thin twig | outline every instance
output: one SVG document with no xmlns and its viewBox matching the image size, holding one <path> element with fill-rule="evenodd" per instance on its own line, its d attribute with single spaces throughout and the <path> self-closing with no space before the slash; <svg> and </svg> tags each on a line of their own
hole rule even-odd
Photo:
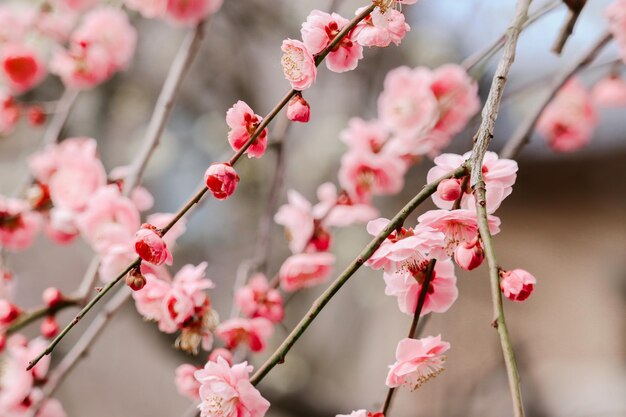
<svg viewBox="0 0 626 417">
<path fill-rule="evenodd" d="M 38 307 L 23 313 L 5 329 L 6 334 L 9 335 L 18 331 L 39 319 L 56 313 L 66 308 L 80 305 L 81 299 L 77 298 L 66 298 L 59 303 L 53 306 L 54 307 L 44 306 Z"/>
<path fill-rule="evenodd" d="M 388 225 L 369 243 L 351 263 L 316 300 L 307 313 L 278 348 L 257 371 L 250 380 L 255 386 L 277 365 L 283 362 L 287 354 L 291 348 L 307 329 L 329 301 L 360 267 L 365 263 L 392 232 L 423 202 L 436 191 L 437 186 L 442 180 L 452 178 L 460 178 L 468 173 L 466 166 L 462 166 L 452 172 L 424 186 L 422 190 L 399 212 L 395 215 Z"/>
<path fill-rule="evenodd" d="M 611 33 L 604 33 L 597 42 L 593 44 L 591 48 L 578 59 L 556 76 L 546 96 L 528 116 L 516 130 L 511 138 L 506 144 L 501 153 L 501 157 L 510 159 L 513 155 L 517 155 L 520 150 L 530 139 L 535 126 L 544 110 L 557 94 L 564 84 L 578 72 L 593 62 L 600 52 L 609 42 L 612 38 Z"/>
<path fill-rule="evenodd" d="M 587 1 L 588 0 L 562 0 L 568 6 L 568 15 L 551 50 L 555 53 L 560 55 L 567 41 L 572 34 L 577 21 Z"/>
<path fill-rule="evenodd" d="M 513 406 L 514 417 L 524 417 L 524 411 L 518 371 L 511 343 L 505 321 L 499 284 L 498 271 L 492 239 L 489 229 L 487 218 L 485 192 L 485 186 L 482 175 L 482 169 L 484 156 L 493 138 L 495 126 L 507 79 L 515 57 L 517 42 L 521 31 L 528 17 L 528 10 L 532 0 L 517 0 L 515 14 L 508 32 L 503 54 L 496 69 L 486 103 L 483 108 L 481 124 L 476 135 L 471 160 L 472 164 L 470 182 L 475 197 L 480 235 L 488 258 L 494 311 L 498 325 L 498 331 L 505 362 Z"/>
<path fill-rule="evenodd" d="M 425 278 L 419 293 L 418 301 L 411 325 L 409 329 L 407 338 L 417 339 L 417 334 L 418 324 L 428 291 L 431 282 L 434 275 L 434 268 L 436 263 L 436 259 L 431 259 L 425 272 Z M 396 388 L 393 387 L 388 389 L 384 403 L 381 412 L 385 417 L 388 417 L 388 413 Z"/>
<path fill-rule="evenodd" d="M 78 314 L 61 332 L 49 345 L 45 350 L 32 360 L 30 361 L 27 369 L 31 369 L 44 356 L 50 354 L 54 348 L 94 305 L 120 281 L 133 268 L 142 262 L 138 257 L 132 264 L 125 268 L 123 272 L 105 286 Z M 259 124 L 248 140 L 231 158 L 228 162 L 233 167 L 269 124 L 288 103 L 289 101 L 298 91 L 291 89 Z M 315 62 L 318 66 L 324 59 L 341 41 L 344 37 L 348 35 L 357 24 L 371 13 L 376 6 L 371 4 L 345 26 L 325 49 L 316 56 Z M 161 230 L 161 235 L 165 235 L 177 222 L 201 200 L 208 191 L 207 187 L 201 187 L 174 216 L 170 222 Z"/>
</svg>

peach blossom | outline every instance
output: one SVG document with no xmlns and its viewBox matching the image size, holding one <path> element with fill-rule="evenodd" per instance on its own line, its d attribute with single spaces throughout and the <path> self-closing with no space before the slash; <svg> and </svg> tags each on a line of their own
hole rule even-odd
<svg viewBox="0 0 626 417">
<path fill-rule="evenodd" d="M 209 357 L 209 361 L 217 362 L 218 358 L 220 358 L 220 357 L 224 360 L 230 365 L 228 366 L 232 366 L 233 362 L 233 355 L 231 351 L 227 349 L 223 348 L 216 348 L 210 353 Z"/>
<path fill-rule="evenodd" d="M 312 86 L 315 81 L 317 74 L 317 70 L 314 59 L 310 52 L 306 48 L 305 44 L 297 40 L 287 39 L 283 41 L 281 48 L 283 54 L 281 61 L 284 76 L 290 83 L 293 89 L 300 91 L 305 90 Z"/>
<path fill-rule="evenodd" d="M 283 290 L 290 292 L 296 291 L 300 289 L 318 285 L 326 281 L 332 272 L 332 267 L 335 261 L 334 255 L 326 252 L 321 253 L 297 254 L 290 257 L 282 264 L 279 273 L 280 283 Z"/>
<path fill-rule="evenodd" d="M 240 100 L 227 111 L 226 117 L 226 121 L 230 129 L 228 136 L 228 140 L 234 151 L 239 151 L 250 138 L 255 131 L 262 120 L 261 116 L 255 114 L 251 108 L 244 102 Z M 258 136 L 245 152 L 249 158 L 259 158 L 264 154 L 267 144 L 267 128 L 265 128 Z"/>
<path fill-rule="evenodd" d="M 430 336 L 419 339 L 412 339 L 406 338 L 401 340 L 398 344 L 396 351 L 396 362 L 390 368 L 385 385 L 391 387 L 407 386 L 411 389 L 417 389 L 424 383 L 436 376 L 444 370 L 443 364 L 447 358 L 443 355 L 450 347 L 449 343 L 442 341 L 440 335 L 435 337 Z"/>
</svg>

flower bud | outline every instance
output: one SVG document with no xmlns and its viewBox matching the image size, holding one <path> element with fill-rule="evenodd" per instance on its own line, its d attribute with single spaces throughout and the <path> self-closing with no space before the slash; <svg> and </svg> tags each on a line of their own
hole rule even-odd
<svg viewBox="0 0 626 417">
<path fill-rule="evenodd" d="M 470 271 L 481 265 L 485 256 L 483 249 L 477 237 L 471 241 L 467 242 L 463 242 L 458 245 L 455 251 L 454 257 L 458 266 L 465 270 Z"/>
<path fill-rule="evenodd" d="M 54 316 L 47 316 L 42 322 L 40 327 L 40 331 L 43 337 L 50 339 L 54 337 L 59 333 L 60 327 L 57 321 Z"/>
<path fill-rule="evenodd" d="M 169 252 L 166 243 L 158 232 L 155 226 L 148 224 L 143 224 L 135 236 L 135 249 L 140 258 L 145 261 L 158 266 L 163 264 L 169 258 Z"/>
<path fill-rule="evenodd" d="M 502 291 L 505 296 L 511 300 L 521 302 L 528 298 L 534 289 L 534 285 L 536 284 L 536 278 L 528 272 L 522 269 L 515 269 L 511 271 L 503 271 L 499 274 L 501 279 L 500 286 Z"/>
<path fill-rule="evenodd" d="M 310 118 L 310 107 L 307 101 L 303 98 L 301 94 L 296 94 L 290 101 L 288 104 L 286 113 L 289 120 L 296 122 L 300 122 L 307 123 Z"/>
<path fill-rule="evenodd" d="M 20 309 L 16 306 L 5 299 L 0 299 L 0 325 L 9 325 L 18 318 L 21 313 Z"/>
<path fill-rule="evenodd" d="M 232 352 L 224 348 L 215 348 L 210 354 L 208 358 L 209 361 L 217 362 L 218 357 L 222 357 L 228 364 L 232 366 L 232 362 L 233 358 Z"/>
<path fill-rule="evenodd" d="M 28 107 L 27 112 L 27 119 L 29 123 L 33 126 L 40 126 L 46 122 L 47 117 L 43 107 L 37 105 Z"/>
<path fill-rule="evenodd" d="M 42 294 L 42 298 L 43 302 L 47 307 L 52 308 L 58 305 L 63 300 L 63 296 L 61 292 L 57 288 L 53 287 L 48 287 Z"/>
<path fill-rule="evenodd" d="M 235 190 L 240 179 L 235 170 L 229 163 L 217 163 L 212 165 L 206 170 L 204 178 L 207 187 L 216 199 L 220 200 L 224 200 L 234 193 Z"/>
<path fill-rule="evenodd" d="M 130 287 L 134 291 L 138 291 L 142 289 L 146 284 L 146 280 L 141 272 L 139 267 L 134 268 L 126 275 L 125 280 L 126 285 Z"/>
<path fill-rule="evenodd" d="M 451 178 L 453 179 L 447 179 L 440 182 L 437 188 L 437 195 L 445 201 L 455 201 L 462 196 L 461 184 L 460 180 Z"/>
</svg>

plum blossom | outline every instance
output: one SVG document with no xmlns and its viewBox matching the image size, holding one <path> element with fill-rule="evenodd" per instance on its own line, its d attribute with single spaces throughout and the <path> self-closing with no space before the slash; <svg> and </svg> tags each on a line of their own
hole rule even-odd
<svg viewBox="0 0 626 417">
<path fill-rule="evenodd" d="M 450 348 L 449 343 L 442 341 L 440 335 L 435 337 L 430 336 L 419 339 L 412 339 L 406 338 L 401 340 L 398 344 L 396 351 L 396 362 L 391 366 L 387 377 L 386 384 L 389 387 L 407 386 L 411 389 L 417 389 L 424 383 L 433 378 L 443 371 L 446 358 L 443 354 Z"/>
<path fill-rule="evenodd" d="M 361 151 L 375 153 L 381 152 L 390 135 L 388 128 L 380 121 L 376 119 L 370 121 L 366 121 L 357 117 L 353 117 L 348 122 L 348 127 L 340 133 L 340 140 L 347 145 L 351 151 Z"/>
<path fill-rule="evenodd" d="M 220 200 L 224 200 L 234 193 L 240 178 L 232 166 L 228 163 L 216 163 L 218 164 L 213 164 L 205 171 L 204 180 L 206 185 L 216 199 Z"/>
<path fill-rule="evenodd" d="M 135 234 L 135 242 L 134 244 L 137 255 L 144 261 L 157 266 L 162 265 L 163 263 L 172 264 L 172 255 L 167 246 L 167 244 L 155 226 L 145 223 L 141 227 Z"/>
<path fill-rule="evenodd" d="M 463 242 L 457 246 L 454 255 L 455 262 L 463 269 L 470 271 L 481 265 L 485 257 L 485 252 L 478 238 L 475 238 L 471 241 L 467 242 Z"/>
<path fill-rule="evenodd" d="M 293 292 L 303 288 L 319 285 L 327 280 L 332 271 L 332 267 L 335 261 L 335 256 L 325 251 L 320 253 L 306 253 L 293 255 L 285 260 L 280 269 L 279 274 L 280 284 L 282 289 L 288 292 Z"/>
<path fill-rule="evenodd" d="M 258 317 L 264 317 L 275 323 L 282 321 L 284 314 L 283 301 L 280 292 L 270 286 L 265 275 L 260 273 L 251 277 L 248 283 L 237 291 L 235 298 L 235 302 L 244 315 L 251 318 Z"/>
<path fill-rule="evenodd" d="M 348 20 L 336 13 L 329 14 L 318 10 L 313 10 L 302 25 L 301 33 L 304 44 L 309 52 L 314 55 L 318 54 L 323 51 L 349 22 Z M 339 73 L 355 69 L 359 61 L 363 56 L 362 46 L 353 39 L 355 29 L 352 29 L 327 56 L 325 60 L 326 65 L 329 70 Z"/>
<path fill-rule="evenodd" d="M 284 226 L 291 251 L 295 254 L 302 252 L 306 249 L 313 236 L 316 226 L 312 210 L 313 210 L 311 203 L 295 190 L 289 190 L 287 194 L 288 199 L 288 203 L 280 207 L 274 217 L 275 222 Z"/>
<path fill-rule="evenodd" d="M 190 364 L 182 364 L 175 369 L 175 384 L 179 393 L 183 396 L 193 400 L 199 400 L 200 398 L 199 394 L 200 382 L 194 377 L 194 373 L 200 369 Z"/>
<path fill-rule="evenodd" d="M 396 46 L 400 44 L 406 33 L 410 31 L 410 26 L 406 23 L 403 13 L 393 8 L 389 8 L 383 12 L 378 7 L 375 10 L 358 24 L 355 30 L 355 39 L 361 45 L 367 47 L 387 47 L 393 42 Z M 355 13 L 357 16 L 364 11 L 365 7 L 357 9 Z"/>
<path fill-rule="evenodd" d="M 374 195 L 392 195 L 398 193 L 404 185 L 404 175 L 407 169 L 407 165 L 404 160 L 396 156 L 388 154 L 375 154 L 367 152 L 352 151 L 344 154 L 341 160 L 341 166 L 338 175 L 340 184 L 354 200 L 361 202 L 369 202 Z"/>
<path fill-rule="evenodd" d="M 558 152 L 571 152 L 582 148 L 591 141 L 593 131 L 598 122 L 598 118 L 591 95 L 577 78 L 572 78 L 561 89 L 553 100 L 544 110 L 537 123 L 537 130 L 546 140 L 551 148 Z"/>
<path fill-rule="evenodd" d="M 254 369 L 245 362 L 231 366 L 221 357 L 216 362 L 208 361 L 204 368 L 195 372 L 195 377 L 200 383 L 199 393 L 201 401 L 199 406 L 201 417 L 263 417 L 269 408 L 270 403 L 262 397 L 258 390 L 251 384 L 249 374 Z"/>
<path fill-rule="evenodd" d="M 374 218 L 378 215 L 378 210 L 369 204 L 365 204 L 354 201 L 345 190 L 338 192 L 336 186 L 332 183 L 328 182 L 322 184 L 318 187 L 317 194 L 319 201 L 313 208 L 313 214 L 315 218 L 323 219 L 323 224 L 328 227 L 346 227 L 354 223 L 364 223 Z"/>
<path fill-rule="evenodd" d="M 386 284 L 385 294 L 397 297 L 399 310 L 408 315 L 414 315 L 426 276 L 427 263 L 395 272 L 384 272 L 383 277 Z M 458 289 L 456 285 L 456 278 L 452 261 L 448 259 L 441 261 L 436 261 L 433 274 L 427 292 L 421 314 L 422 316 L 431 312 L 442 313 L 447 311 L 458 298 Z"/>
<path fill-rule="evenodd" d="M 284 76 L 290 83 L 293 89 L 300 91 L 306 90 L 311 87 L 315 81 L 317 74 L 317 68 L 315 64 L 315 60 L 305 45 L 305 44 L 297 40 L 287 39 L 282 42 L 281 49 L 283 53 L 281 60 Z"/>
<path fill-rule="evenodd" d="M 486 186 L 487 208 L 488 213 L 493 213 L 498 209 L 504 199 L 512 193 L 512 188 L 516 180 L 518 166 L 517 162 L 509 159 L 500 159 L 495 152 L 487 151 L 484 157 L 482 170 L 483 178 Z M 471 157 L 471 151 L 461 155 L 444 153 L 434 158 L 435 166 L 428 171 L 427 182 L 432 182 L 458 168 Z M 447 199 L 443 193 L 446 189 L 438 187 L 437 192 L 431 196 L 436 206 L 442 209 L 451 210 L 456 199 Z M 461 208 L 475 211 L 475 201 L 469 187 L 462 191 Z M 456 182 L 460 188 L 462 181 L 458 179 L 447 180 L 446 184 L 451 185 L 452 182 Z"/>
<path fill-rule="evenodd" d="M 402 227 L 392 232 L 379 247 L 371 257 L 367 260 L 366 265 L 376 270 L 383 269 L 387 272 L 391 273 L 404 269 L 416 268 L 420 266 L 425 266 L 431 258 L 439 256 L 441 251 L 437 249 L 441 244 L 444 239 L 444 234 L 429 227 L 419 226 L 415 228 L 406 228 Z M 367 232 L 375 237 L 387 227 L 390 221 L 384 218 L 381 218 L 370 221 L 367 225 Z"/>
<path fill-rule="evenodd" d="M 216 329 L 216 336 L 223 340 L 227 348 L 231 350 L 236 348 L 243 343 L 248 346 L 252 352 L 260 352 L 264 350 L 267 343 L 267 339 L 273 334 L 273 325 L 271 321 L 263 317 L 257 317 L 252 319 L 238 318 L 233 318 L 225 321 L 219 324 Z"/>
<path fill-rule="evenodd" d="M 255 131 L 262 120 L 261 116 L 255 114 L 251 108 L 244 102 L 240 100 L 227 111 L 226 117 L 226 121 L 231 130 L 228 133 L 228 140 L 234 151 L 239 151 L 250 138 Z M 267 144 L 267 127 L 256 138 L 246 151 L 249 158 L 259 158 L 264 154 Z"/>
<path fill-rule="evenodd" d="M 467 209 L 461 209 L 452 211 L 444 210 L 431 210 L 421 215 L 418 219 L 421 226 L 427 226 L 443 233 L 445 236 L 443 246 L 450 257 L 458 245 L 464 242 L 470 242 L 478 236 L 478 230 L 477 217 L 475 212 Z M 488 214 L 488 223 L 490 231 L 492 235 L 499 233 L 500 219 L 494 216 Z"/>
<path fill-rule="evenodd" d="M 2 75 L 9 87 L 16 93 L 22 93 L 33 88 L 43 80 L 47 73 L 46 67 L 38 51 L 26 45 L 19 43 L 11 43 L 0 46 L 0 59 Z"/>
<path fill-rule="evenodd" d="M 39 214 L 30 210 L 29 205 L 24 200 L 4 197 L 0 195 L 0 246 L 12 251 L 17 251 L 25 249 L 31 246 L 41 225 L 41 218 Z"/>
<path fill-rule="evenodd" d="M 286 114 L 289 120 L 297 122 L 307 123 L 310 119 L 310 107 L 307 101 L 303 98 L 301 94 L 296 94 L 289 102 L 287 106 Z"/>
<path fill-rule="evenodd" d="M 500 274 L 501 279 L 500 286 L 503 293 L 509 300 L 520 302 L 526 300 L 532 292 L 536 283 L 536 278 L 528 272 L 522 269 L 516 269 L 509 271 L 502 271 Z"/>
</svg>

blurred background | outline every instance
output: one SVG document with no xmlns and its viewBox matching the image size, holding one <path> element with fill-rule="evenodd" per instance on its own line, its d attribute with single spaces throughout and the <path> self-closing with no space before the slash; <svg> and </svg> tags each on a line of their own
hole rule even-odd
<svg viewBox="0 0 626 417">
<path fill-rule="evenodd" d="M 495 240 L 499 262 L 507 268 L 526 268 L 539 279 L 535 293 L 523 304 L 506 303 L 507 316 L 519 363 L 528 417 L 626 417 L 626 144 L 626 122 L 623 109 L 603 111 L 591 146 L 569 155 L 554 154 L 538 136 L 522 153 L 516 187 L 498 212 L 504 227 Z M 299 38 L 299 26 L 311 10 L 335 8 L 349 18 L 365 0 L 228 1 L 209 24 L 202 49 L 184 83 L 162 143 L 148 166 L 144 183 L 156 197 L 155 212 L 176 211 L 198 185 L 206 166 L 229 151 L 224 113 L 238 98 L 247 101 L 258 114 L 266 114 L 289 88 L 280 68 L 280 43 L 285 37 Z M 356 71 L 339 75 L 322 69 L 307 97 L 312 109 L 312 123 L 293 125 L 286 138 L 286 185 L 314 201 L 317 185 L 335 180 L 344 146 L 337 138 L 351 116 L 370 118 L 376 116 L 376 99 L 387 71 L 400 65 L 435 67 L 448 62 L 458 63 L 499 37 L 508 26 L 516 2 L 485 0 L 425 0 L 404 9 L 412 29 L 400 47 L 367 50 Z M 411 319 L 398 310 L 395 298 L 385 296 L 382 274 L 364 268 L 340 291 L 288 356 L 259 386 L 272 405 L 269 416 L 320 417 L 379 407 L 385 397 L 387 366 L 393 362 L 396 341 L 404 337 Z M 57 392 L 70 416 L 109 417 L 184 416 L 191 403 L 175 391 L 173 370 L 183 362 L 204 363 L 206 357 L 193 358 L 172 348 L 173 337 L 160 333 L 155 324 L 144 322 L 130 303 L 113 320 L 97 343 Z M 415 392 L 400 389 L 392 412 L 395 417 L 424 416 L 510 416 L 510 398 L 497 334 L 490 325 L 492 310 L 486 266 L 471 273 L 459 272 L 460 297 L 448 313 L 431 317 L 424 334 L 441 335 L 452 344 L 445 372 Z M 127 164 L 136 152 L 171 61 L 186 31 L 134 16 L 139 33 L 138 51 L 131 68 L 102 86 L 79 96 L 63 135 L 96 137 L 106 169 Z M 242 160 L 240 190 L 226 202 L 209 201 L 194 211 L 175 254 L 175 267 L 209 261 L 208 274 L 218 286 L 212 293 L 213 306 L 223 315 L 228 316 L 238 264 L 254 255 L 258 221 L 264 209 L 274 171 L 275 155 L 270 152 L 261 160 Z M 561 58 L 548 51 L 566 15 L 562 6 L 523 32 L 492 149 L 498 151 L 542 93 L 551 75 L 576 58 L 606 30 L 602 14 L 609 0 L 593 0 L 587 6 Z M 39 305 L 41 290 L 53 284 L 68 292 L 76 287 L 93 254 L 79 239 L 68 248 L 57 247 L 41 236 L 33 249 L 9 257 L 9 265 L 18 275 L 17 301 L 22 305 Z M 0 139 L 0 194 L 11 194 L 26 173 L 25 157 L 37 148 L 43 132 L 24 125 L 9 137 Z M 323 290 L 323 286 L 299 293 L 289 300 L 283 329 L 279 326 L 266 352 L 251 360 L 257 366 L 280 343 Z M 421 188 L 432 162 L 426 159 L 409 172 L 404 192 L 392 198 L 378 198 L 375 202 L 383 217 L 390 217 Z M 363 226 L 355 226 L 338 232 L 334 247 L 337 271 L 341 271 L 370 239 Z M 274 227 L 269 272 L 272 276 L 289 253 L 281 227 Z M 496 57 L 474 71 L 484 100 L 497 61 Z M 55 101 L 63 91 L 58 79 L 51 77 L 37 91 L 38 97 Z M 464 153 L 470 148 L 475 123 L 453 141 L 450 152 Z M 89 318 L 58 346 L 57 359 L 84 330 Z M 588 84 L 607 74 L 608 66 L 587 70 L 582 79 Z M 596 61 L 600 63 L 615 60 L 617 52 L 612 45 Z M 412 222 L 432 204 L 426 204 L 410 217 Z"/>
</svg>

